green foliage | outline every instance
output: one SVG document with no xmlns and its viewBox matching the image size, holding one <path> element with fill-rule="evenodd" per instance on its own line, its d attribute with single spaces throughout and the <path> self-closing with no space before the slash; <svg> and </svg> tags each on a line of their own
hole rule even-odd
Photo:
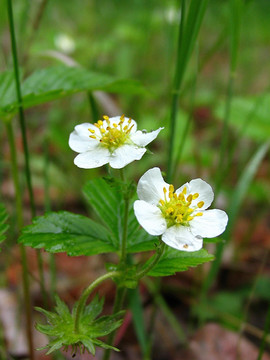
<svg viewBox="0 0 270 360">
<path fill-rule="evenodd" d="M 236 97 L 232 100 L 231 107 L 231 124 L 240 134 L 240 136 L 246 136 L 256 141 L 267 141 L 270 136 L 270 124 L 269 120 L 270 106 L 270 94 L 265 94 L 258 96 L 254 97 Z M 216 109 L 216 113 L 219 118 L 222 118 L 224 110 L 224 102 L 219 102 Z"/>
<path fill-rule="evenodd" d="M 202 249 L 195 252 L 186 252 L 173 249 L 174 248 L 167 247 L 163 255 L 160 260 L 153 268 L 149 273 L 150 276 L 167 276 L 175 274 L 176 272 L 185 271 L 191 267 L 195 267 L 206 262 L 214 260 L 214 256 L 209 254 L 206 249 Z"/>
<path fill-rule="evenodd" d="M 232 292 L 226 291 L 220 292 L 212 297 L 208 298 L 207 302 L 201 302 L 194 307 L 194 313 L 199 316 L 201 320 L 206 321 L 213 321 L 217 319 L 221 320 L 225 324 L 231 326 L 236 330 L 240 324 L 240 321 L 234 321 L 238 319 L 240 320 L 243 316 L 243 309 L 247 294 L 241 290 Z M 235 319 L 232 323 L 232 318 Z"/>
<path fill-rule="evenodd" d="M 102 178 L 97 178 L 88 182 L 85 186 L 83 190 L 86 197 L 96 214 L 108 229 L 112 232 L 114 240 L 114 244 L 118 250 L 119 249 L 121 236 L 122 236 L 123 226 L 122 222 L 124 217 L 124 198 L 131 190 L 132 185 L 127 186 L 119 182 L 114 182 L 110 180 Z M 131 253 L 151 250 L 155 248 L 155 244 L 156 240 L 141 229 L 134 214 L 133 205 L 133 201 L 131 201 L 129 211 L 127 246 L 127 252 Z"/>
<path fill-rule="evenodd" d="M 122 225 L 124 210 L 124 194 L 127 189 L 124 189 L 121 184 L 106 181 L 102 178 L 96 178 L 87 183 L 84 188 L 84 192 L 93 209 L 102 223 L 98 223 L 84 216 L 64 211 L 47 213 L 43 216 L 35 218 L 32 224 L 25 227 L 18 241 L 34 248 L 43 248 L 50 253 L 65 252 L 71 256 L 85 255 L 88 256 L 103 253 L 119 251 L 122 232 Z M 128 253 L 151 250 L 155 248 L 155 239 L 140 228 L 133 211 L 133 203 L 131 203 L 129 213 L 128 239 L 127 250 Z"/>
<path fill-rule="evenodd" d="M 95 346 L 99 346 L 105 349 L 119 350 L 97 339 L 99 337 L 105 336 L 117 329 L 122 324 L 124 311 L 122 311 L 110 316 L 102 316 L 97 319 L 103 308 L 103 299 L 99 299 L 97 295 L 90 304 L 84 308 L 84 310 L 80 317 L 79 324 L 79 331 L 75 331 L 75 320 L 78 303 L 75 304 L 72 312 L 70 312 L 66 304 L 56 297 L 56 303 L 55 312 L 51 312 L 37 307 L 36 309 L 47 317 L 48 325 L 38 324 L 36 326 L 37 330 L 53 338 L 43 349 L 49 348 L 47 355 L 63 347 L 66 351 L 70 345 L 75 354 L 78 349 L 81 353 L 87 351 L 95 356 Z"/>
<path fill-rule="evenodd" d="M 101 90 L 113 93 L 145 94 L 145 90 L 138 82 L 133 80 L 117 79 L 107 75 L 92 72 L 82 68 L 67 67 L 62 65 L 39 70 L 36 71 L 23 81 L 21 87 L 23 103 L 24 108 L 30 108 L 34 106 L 46 103 L 50 101 L 62 98 L 81 91 L 88 91 Z M 11 71 L 0 73 L 0 103 L 0 118 L 8 118 L 17 113 L 19 105 L 16 98 L 14 75 Z"/>
<path fill-rule="evenodd" d="M 1 203 L 0 204 L 0 243 L 4 241 L 6 237 L 5 238 L 5 233 L 7 230 L 9 226 L 6 223 L 6 219 L 7 221 L 8 216 L 6 212 L 5 206 Z"/>
<path fill-rule="evenodd" d="M 92 255 L 102 253 L 117 251 L 113 243 L 109 232 L 105 227 L 84 216 L 62 211 L 57 213 L 54 212 L 48 213 L 43 216 L 35 218 L 32 224 L 24 228 L 19 240 L 24 245 L 36 248 L 43 248 L 51 253 L 64 252 L 71 256 L 84 255 Z"/>
</svg>

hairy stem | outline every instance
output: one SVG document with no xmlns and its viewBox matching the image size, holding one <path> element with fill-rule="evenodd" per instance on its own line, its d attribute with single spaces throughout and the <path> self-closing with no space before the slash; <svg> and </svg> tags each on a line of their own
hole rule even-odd
<svg viewBox="0 0 270 360">
<path fill-rule="evenodd" d="M 137 280 L 139 280 L 143 277 L 147 275 L 159 261 L 163 254 L 165 249 L 165 246 L 166 244 L 160 240 L 160 244 L 155 255 L 152 257 L 152 261 L 150 261 L 148 265 L 139 272 L 136 275 Z"/>
<path fill-rule="evenodd" d="M 79 334 L 79 327 L 80 317 L 85 305 L 87 299 L 94 289 L 104 281 L 111 278 L 119 277 L 121 274 L 121 272 L 115 271 L 111 272 L 110 272 L 103 275 L 98 278 L 85 289 L 79 300 L 78 306 L 76 311 L 75 320 L 75 326 L 74 331 Z"/>
</svg>

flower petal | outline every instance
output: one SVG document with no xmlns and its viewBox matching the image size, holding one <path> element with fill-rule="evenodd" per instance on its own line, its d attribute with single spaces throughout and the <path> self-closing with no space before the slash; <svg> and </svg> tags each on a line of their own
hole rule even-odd
<svg viewBox="0 0 270 360">
<path fill-rule="evenodd" d="M 98 147 L 92 150 L 78 154 L 74 160 L 74 164 L 81 168 L 87 169 L 99 167 L 109 162 L 110 158 L 110 154 L 109 150 L 103 147 Z"/>
<path fill-rule="evenodd" d="M 209 210 L 203 211 L 203 216 L 195 216 L 193 220 L 190 221 L 190 225 L 191 231 L 195 236 L 199 235 L 200 236 L 210 238 L 215 237 L 223 233 L 226 227 L 228 220 L 228 216 L 224 211 L 216 209 Z"/>
<path fill-rule="evenodd" d="M 166 230 L 167 226 L 166 221 L 163 217 L 160 209 L 156 206 L 150 204 L 142 200 L 137 200 L 134 204 L 134 209 L 135 215 L 139 223 L 149 234 L 154 235 L 161 235 Z"/>
<path fill-rule="evenodd" d="M 192 201 L 192 207 L 197 205 L 197 203 L 203 201 L 204 205 L 200 208 L 203 210 L 208 208 L 211 204 L 214 198 L 214 193 L 211 186 L 200 178 L 192 180 L 191 180 L 189 184 L 189 190 L 191 194 L 199 193 L 199 197 L 196 199 Z"/>
<path fill-rule="evenodd" d="M 76 130 L 70 134 L 69 141 L 69 145 L 71 149 L 79 153 L 88 151 L 89 150 L 93 149 L 99 145 L 99 141 L 95 139 L 90 138 L 89 135 L 90 134 L 88 130 L 88 135 L 80 136 Z"/>
<path fill-rule="evenodd" d="M 169 246 L 182 251 L 189 251 L 187 252 L 197 251 L 201 249 L 203 244 L 203 240 L 202 237 L 193 235 L 189 227 L 185 226 L 177 225 L 169 228 L 168 228 L 162 236 L 162 241 L 163 241 Z"/>
<path fill-rule="evenodd" d="M 156 205 L 158 204 L 160 199 L 164 199 L 164 195 L 163 188 L 165 187 L 168 192 L 169 186 L 165 181 L 164 181 L 159 168 L 155 167 L 156 168 L 149 169 L 140 179 L 138 183 L 137 192 L 139 199 L 150 203 L 151 204 Z"/>
<path fill-rule="evenodd" d="M 130 136 L 130 138 L 136 145 L 141 146 L 146 146 L 156 138 L 161 130 L 165 128 L 163 127 L 162 127 L 158 129 L 149 133 L 140 131 L 140 130 Z"/>
<path fill-rule="evenodd" d="M 139 148 L 136 146 L 127 144 L 122 146 L 121 146 L 114 151 L 111 155 L 109 163 L 112 168 L 114 168 L 118 169 L 122 168 L 133 161 L 141 159 L 144 154 L 147 150 L 144 148 Z"/>
</svg>

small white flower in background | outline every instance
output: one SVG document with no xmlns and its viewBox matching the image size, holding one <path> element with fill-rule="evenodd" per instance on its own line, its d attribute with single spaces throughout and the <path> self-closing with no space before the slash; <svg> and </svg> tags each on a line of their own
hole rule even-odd
<svg viewBox="0 0 270 360">
<path fill-rule="evenodd" d="M 69 36 L 66 34 L 63 33 L 56 35 L 54 39 L 55 46 L 59 49 L 58 50 L 62 51 L 67 54 L 71 54 L 75 49 L 75 43 L 73 39 Z"/>
<path fill-rule="evenodd" d="M 186 251 L 196 251 L 202 248 L 203 242 L 203 237 L 210 238 L 218 236 L 225 230 L 228 220 L 227 214 L 221 210 L 206 210 L 211 204 L 214 198 L 214 194 L 211 186 L 201 179 L 195 179 L 185 184 L 175 191 L 173 185 L 169 185 L 163 180 L 160 169 L 156 167 L 149 170 L 140 178 L 137 189 L 138 196 L 140 200 L 135 201 L 134 206 L 135 214 L 140 225 L 151 235 L 162 235 L 161 239 L 168 245 L 176 249 Z"/>
<path fill-rule="evenodd" d="M 69 141 L 69 145 L 71 149 L 79 153 L 73 161 L 78 167 L 87 169 L 99 167 L 108 163 L 113 168 L 120 169 L 135 160 L 140 160 L 146 151 L 145 146 L 155 139 L 163 128 L 158 129 L 149 133 L 138 131 L 136 121 L 123 115 L 110 118 L 107 116 L 103 116 L 104 120 L 99 120 L 96 124 L 85 123 L 75 126 L 75 130 L 70 134 Z"/>
</svg>

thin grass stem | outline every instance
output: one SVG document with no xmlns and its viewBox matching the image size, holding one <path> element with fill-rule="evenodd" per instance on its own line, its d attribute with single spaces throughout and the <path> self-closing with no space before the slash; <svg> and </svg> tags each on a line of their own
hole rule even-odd
<svg viewBox="0 0 270 360">
<path fill-rule="evenodd" d="M 31 212 L 32 218 L 36 216 L 36 210 L 32 182 L 30 168 L 30 159 L 27 140 L 25 120 L 23 105 L 21 90 L 19 68 L 19 64 L 18 60 L 16 42 L 14 20 L 13 15 L 12 0 L 7 0 L 7 5 L 9 25 L 11 45 L 12 49 L 13 66 L 14 70 L 16 88 L 16 92 L 17 98 L 19 105 L 19 120 L 22 138 L 23 144 L 24 157 L 25 165 L 25 170 L 26 182 L 29 195 Z M 40 250 L 36 251 L 37 256 L 40 281 L 41 290 L 44 302 L 46 302 L 46 294 L 44 278 L 43 266 L 43 262 Z"/>
<path fill-rule="evenodd" d="M 170 114 L 170 127 L 169 144 L 167 166 L 167 181 L 171 183 L 173 170 L 173 157 L 175 141 L 176 120 L 177 118 L 179 98 L 180 91 L 187 66 L 189 60 L 196 42 L 204 14 L 207 6 L 208 0 L 194 0 L 190 3 L 187 17 L 186 14 L 186 0 L 181 0 L 181 16 L 179 20 L 179 29 L 177 49 L 176 64 L 172 94 L 172 100 Z"/>
<path fill-rule="evenodd" d="M 34 360 L 33 336 L 32 333 L 32 316 L 30 295 L 30 291 L 28 269 L 25 247 L 21 243 L 20 248 L 22 267 L 22 273 L 23 287 L 24 303 L 26 314 L 26 326 L 27 336 L 29 355 L 30 360 Z M 23 210 L 21 192 L 19 181 L 18 167 L 17 160 L 17 154 L 15 145 L 14 136 L 13 130 L 11 122 L 6 122 L 6 128 L 8 139 L 11 155 L 11 167 L 14 187 L 15 189 L 17 226 L 19 231 L 20 231 L 23 225 Z"/>
</svg>

